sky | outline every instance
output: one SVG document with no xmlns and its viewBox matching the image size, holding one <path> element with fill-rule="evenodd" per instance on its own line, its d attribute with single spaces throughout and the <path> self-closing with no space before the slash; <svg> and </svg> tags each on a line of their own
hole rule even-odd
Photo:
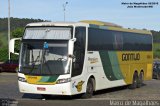
<svg viewBox="0 0 160 106">
<path fill-rule="evenodd" d="M 160 0 L 10 0 L 11 2 L 11 17 L 24 18 L 30 18 L 47 20 L 54 21 L 63 21 L 64 19 L 63 3 L 68 2 L 66 6 L 66 21 L 70 21 L 77 22 L 81 20 L 97 20 L 101 21 L 110 22 L 120 25 L 126 28 L 132 28 L 141 29 L 145 28 L 146 29 L 160 31 L 160 5 Z M 134 2 L 142 2 L 146 3 L 151 2 L 158 2 L 159 4 L 154 6 L 153 8 L 127 8 L 127 5 L 123 5 L 120 3 L 124 2 L 128 3 L 129 2 L 133 3 Z M 8 0 L 0 0 L 0 18 L 8 17 Z"/>
</svg>

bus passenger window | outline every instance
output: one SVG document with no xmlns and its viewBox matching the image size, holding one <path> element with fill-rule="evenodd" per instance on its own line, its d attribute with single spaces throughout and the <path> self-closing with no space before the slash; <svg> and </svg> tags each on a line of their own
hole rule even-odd
<svg viewBox="0 0 160 106">
<path fill-rule="evenodd" d="M 115 37 L 114 41 L 115 39 L 114 45 L 114 49 L 117 50 L 122 50 L 123 48 L 123 38 L 121 33 L 116 32 L 115 34 L 114 32 L 114 39 Z"/>
</svg>

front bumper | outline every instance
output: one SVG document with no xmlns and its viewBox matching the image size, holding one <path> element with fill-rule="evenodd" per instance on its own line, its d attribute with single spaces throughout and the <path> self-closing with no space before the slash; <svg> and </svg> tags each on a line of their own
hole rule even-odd
<svg viewBox="0 0 160 106">
<path fill-rule="evenodd" d="M 20 92 L 23 93 L 29 93 L 38 94 L 42 94 L 57 95 L 72 95 L 71 90 L 70 82 L 66 83 L 51 85 L 40 85 L 30 84 L 26 82 L 24 82 L 18 81 L 19 87 Z"/>
</svg>

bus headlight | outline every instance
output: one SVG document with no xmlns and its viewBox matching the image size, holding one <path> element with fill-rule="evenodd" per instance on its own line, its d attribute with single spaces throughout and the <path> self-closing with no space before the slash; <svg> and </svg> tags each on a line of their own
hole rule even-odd
<svg viewBox="0 0 160 106">
<path fill-rule="evenodd" d="M 21 77 L 18 77 L 18 80 L 22 82 L 27 82 L 25 78 Z"/>
<path fill-rule="evenodd" d="M 71 78 L 67 78 L 65 79 L 61 79 L 57 80 L 56 84 L 67 83 L 67 82 L 71 82 Z"/>
</svg>

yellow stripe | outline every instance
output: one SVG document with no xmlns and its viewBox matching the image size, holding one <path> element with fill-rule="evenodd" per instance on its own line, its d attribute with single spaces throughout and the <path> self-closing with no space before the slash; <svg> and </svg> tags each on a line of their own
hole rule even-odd
<svg viewBox="0 0 160 106">
<path fill-rule="evenodd" d="M 42 76 L 35 76 L 25 75 L 27 82 L 27 83 L 31 84 L 35 84 L 48 85 L 52 85 L 56 84 L 56 80 L 55 82 L 38 82 L 41 80 Z"/>
<path fill-rule="evenodd" d="M 144 30 L 130 29 L 121 28 L 115 27 L 107 27 L 108 30 L 120 31 L 125 32 L 130 32 L 134 33 L 147 34 L 152 35 L 152 33 L 150 31 Z"/>
<path fill-rule="evenodd" d="M 150 31 L 146 30 L 131 29 L 122 28 L 121 26 L 111 23 L 105 22 L 94 20 L 83 20 L 79 22 L 82 22 L 90 24 L 93 24 L 99 26 L 106 26 L 106 29 L 111 30 L 118 31 L 127 32 L 138 33 L 143 34 L 147 34 L 152 35 L 152 33 Z"/>
<path fill-rule="evenodd" d="M 83 20 L 79 22 L 89 23 L 87 24 L 92 24 L 100 26 L 104 26 L 105 24 L 103 22 L 94 20 Z"/>
</svg>

